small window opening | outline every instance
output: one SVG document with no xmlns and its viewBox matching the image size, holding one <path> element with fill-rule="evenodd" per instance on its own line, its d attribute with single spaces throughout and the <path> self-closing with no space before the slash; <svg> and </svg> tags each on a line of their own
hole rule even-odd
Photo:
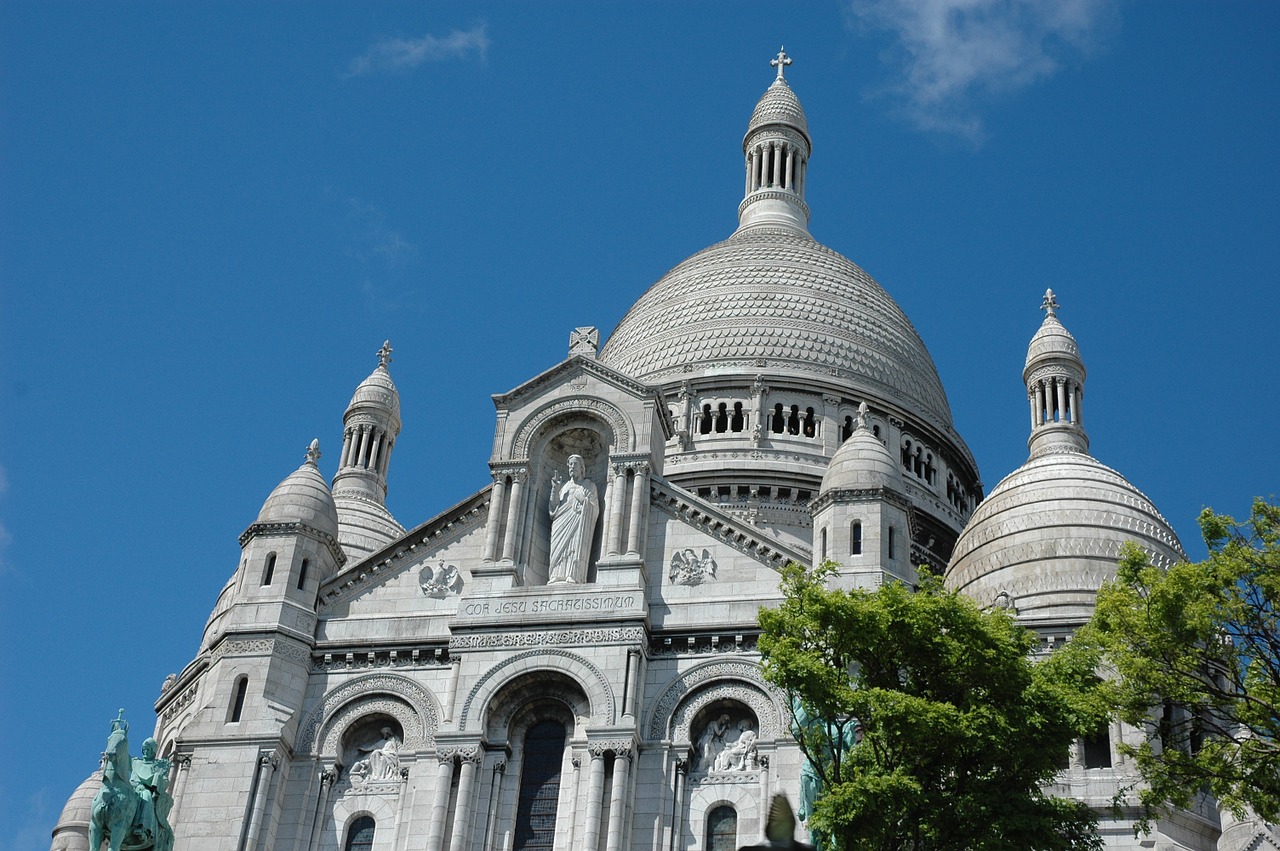
<svg viewBox="0 0 1280 851">
<path fill-rule="evenodd" d="M 704 404 L 702 410 L 699 427 L 699 433 L 703 434 L 707 434 L 711 433 L 712 425 L 712 416 L 710 404 Z"/>
<path fill-rule="evenodd" d="M 820 532 L 820 557 L 824 562 L 827 558 L 827 550 L 828 536 L 827 529 L 823 528 Z"/>
<path fill-rule="evenodd" d="M 307 578 L 309 564 L 309 560 L 304 558 L 301 564 L 297 584 L 296 586 L 298 590 L 304 589 Z"/>
<path fill-rule="evenodd" d="M 796 435 L 800 433 L 801 423 L 800 425 L 799 405 L 792 405 L 790 409 L 790 415 L 787 420 L 787 431 L 789 434 Z"/>
<path fill-rule="evenodd" d="M 782 404 L 778 402 L 775 406 L 771 424 L 771 430 L 775 433 L 781 433 L 785 431 L 785 417 Z"/>
<path fill-rule="evenodd" d="M 733 432 L 740 432 L 744 430 L 745 426 L 745 418 L 743 410 L 743 404 L 737 401 L 734 405 L 734 411 L 730 423 L 730 427 Z"/>
<path fill-rule="evenodd" d="M 852 435 L 853 427 L 853 420 L 852 416 L 845 416 L 843 425 L 841 429 L 840 436 L 841 442 L 845 441 Z"/>
<path fill-rule="evenodd" d="M 263 571 L 261 583 L 262 587 L 271 585 L 277 558 L 276 553 L 273 552 L 268 554 L 265 566 Z"/>
<path fill-rule="evenodd" d="M 879 425 L 872 425 L 872 431 L 873 435 L 879 440 L 881 434 L 881 430 Z"/>
<path fill-rule="evenodd" d="M 715 431 L 718 433 L 725 433 L 728 429 L 728 424 L 727 403 L 721 402 L 718 407 L 718 411 L 715 420 Z"/>
<path fill-rule="evenodd" d="M 807 437 L 815 437 L 817 428 L 814 409 L 810 407 L 807 408 L 803 426 L 803 434 Z"/>
<path fill-rule="evenodd" d="M 896 531 L 893 526 L 889 526 L 887 532 L 887 558 L 892 561 L 895 557 L 896 539 Z"/>
<path fill-rule="evenodd" d="M 1111 768 L 1112 764 L 1109 732 L 1104 726 L 1093 735 L 1084 739 L 1083 744 L 1085 769 Z"/>
<path fill-rule="evenodd" d="M 236 682 L 233 693 L 233 697 L 228 720 L 232 723 L 239 722 L 242 716 L 247 694 L 248 682 L 248 676 L 241 676 Z"/>
<path fill-rule="evenodd" d="M 736 811 L 732 806 L 724 805 L 715 808 L 708 814 L 705 845 L 706 851 L 735 851 L 738 845 L 737 836 L 737 820 Z"/>
<path fill-rule="evenodd" d="M 375 821 L 371 816 L 365 815 L 354 820 L 348 829 L 344 851 L 369 851 L 373 848 L 375 829 Z"/>
<path fill-rule="evenodd" d="M 912 464 L 912 448 L 911 441 L 907 440 L 903 444 L 901 451 L 901 462 L 903 467 L 909 471 L 910 471 Z"/>
<path fill-rule="evenodd" d="M 862 554 L 862 525 L 860 521 L 853 521 L 851 526 L 850 547 L 851 555 L 858 555 Z"/>
</svg>

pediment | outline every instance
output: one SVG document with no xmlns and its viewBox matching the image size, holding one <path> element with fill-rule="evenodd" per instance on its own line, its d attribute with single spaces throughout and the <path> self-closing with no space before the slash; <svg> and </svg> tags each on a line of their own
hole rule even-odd
<svg viewBox="0 0 1280 851">
<path fill-rule="evenodd" d="M 500 411 L 511 409 L 565 387 L 575 391 L 583 389 L 592 383 L 605 385 L 609 396 L 614 399 L 627 398 L 642 402 L 652 401 L 661 409 L 668 426 L 670 422 L 660 391 L 656 388 L 638 381 L 630 376 L 585 355 L 572 355 L 564 361 L 519 385 L 506 393 L 493 395 L 494 404 Z"/>
</svg>

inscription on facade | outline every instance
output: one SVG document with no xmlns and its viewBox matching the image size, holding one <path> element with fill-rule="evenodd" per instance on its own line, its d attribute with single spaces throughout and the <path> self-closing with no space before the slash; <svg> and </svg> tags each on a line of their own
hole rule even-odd
<svg viewBox="0 0 1280 851">
<path fill-rule="evenodd" d="M 639 597 L 634 594 L 608 594 L 604 595 L 565 597 L 559 596 L 523 599 L 482 600 L 465 603 L 462 607 L 462 613 L 469 617 L 482 617 L 492 615 L 550 614 L 561 613 L 598 612 L 632 609 L 638 605 Z"/>
</svg>

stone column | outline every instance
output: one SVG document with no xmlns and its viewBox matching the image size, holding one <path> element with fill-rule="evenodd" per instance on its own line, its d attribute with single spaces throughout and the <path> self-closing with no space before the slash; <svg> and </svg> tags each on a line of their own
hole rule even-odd
<svg viewBox="0 0 1280 851">
<path fill-rule="evenodd" d="M 674 810 L 672 820 L 672 832 L 669 850 L 674 851 L 679 847 L 680 838 L 682 833 L 685 810 L 684 802 L 685 784 L 688 768 L 688 759 L 676 758 L 675 766 Z"/>
<path fill-rule="evenodd" d="M 1058 378 L 1054 380 L 1057 399 L 1058 421 L 1065 423 L 1067 420 L 1066 397 L 1066 391 L 1065 378 Z"/>
<path fill-rule="evenodd" d="M 614 749 L 615 756 L 610 801 L 610 816 L 608 828 L 606 851 L 622 851 L 628 799 L 631 758 L 631 746 L 627 744 L 619 744 Z"/>
<path fill-rule="evenodd" d="M 320 788 L 317 803 L 317 810 L 309 833 L 310 839 L 306 847 L 312 849 L 320 847 L 320 839 L 327 816 L 332 789 L 336 781 L 336 773 L 332 768 L 319 772 Z"/>
<path fill-rule="evenodd" d="M 170 794 L 173 800 L 170 816 L 174 816 L 180 813 L 182 800 L 190 770 L 192 758 L 190 754 L 175 754 L 172 758 L 174 769 L 174 775 L 170 785 Z"/>
<path fill-rule="evenodd" d="M 258 760 L 257 779 L 254 789 L 254 799 L 249 826 L 244 847 L 248 851 L 256 851 L 260 834 L 268 797 L 268 789 L 271 779 L 271 775 L 277 765 L 279 760 L 274 752 L 261 753 Z"/>
<path fill-rule="evenodd" d="M 362 467 L 364 466 L 364 459 L 365 451 L 371 431 L 370 427 L 362 425 L 359 430 L 359 438 L 356 455 L 353 460 L 355 465 Z"/>
<path fill-rule="evenodd" d="M 626 464 L 616 463 L 613 465 L 614 481 L 613 487 L 615 494 L 609 520 L 608 545 L 608 555 L 614 556 L 620 554 L 622 544 L 621 540 L 623 512 L 625 503 L 626 485 Z"/>
<path fill-rule="evenodd" d="M 453 829 L 449 851 L 464 851 L 469 847 L 472 815 L 474 809 L 475 779 L 481 759 L 479 748 L 471 748 L 461 754 L 461 768 Z"/>
<path fill-rule="evenodd" d="M 1078 425 L 1082 425 L 1082 388 L 1077 384 L 1074 388 L 1074 396 L 1073 421 Z"/>
<path fill-rule="evenodd" d="M 788 190 L 792 190 L 794 186 L 793 172 L 794 166 L 794 150 L 789 144 L 786 148 L 786 156 L 784 188 Z"/>
<path fill-rule="evenodd" d="M 512 471 L 512 484 L 508 507 L 506 536 L 503 543 L 502 556 L 503 561 L 514 560 L 518 555 L 519 512 L 522 499 L 524 482 L 528 474 L 527 468 Z"/>
<path fill-rule="evenodd" d="M 634 718 L 634 711 L 638 682 L 640 650 L 631 647 L 627 652 L 626 685 L 623 697 L 622 718 Z"/>
<path fill-rule="evenodd" d="M 373 434 L 372 443 L 368 468 L 372 471 L 376 473 L 378 470 L 379 457 L 382 444 L 382 436 L 375 427 Z"/>
<path fill-rule="evenodd" d="M 484 547 L 483 561 L 490 562 L 495 560 L 497 553 L 498 534 L 501 526 L 503 510 L 505 506 L 505 472 L 495 472 L 493 476 L 493 486 L 491 490 L 489 514 Z"/>
<path fill-rule="evenodd" d="M 426 844 L 426 851 L 442 851 L 444 825 L 448 812 L 449 796 L 451 788 L 454 765 L 454 750 L 438 752 L 439 763 L 432 807 L 432 812 Z"/>
<path fill-rule="evenodd" d="M 632 484 L 631 503 L 628 530 L 628 537 L 627 554 L 641 555 L 644 509 L 648 502 L 649 493 L 648 480 L 649 465 L 643 461 L 633 465 L 634 473 Z"/>
<path fill-rule="evenodd" d="M 490 789 L 488 817 L 486 823 L 485 832 L 482 844 L 482 851 L 493 851 L 498 815 L 500 804 L 501 783 L 505 773 L 506 765 L 505 759 L 499 759 L 494 763 Z"/>
<path fill-rule="evenodd" d="M 571 794 L 567 809 L 568 824 L 565 847 L 573 850 L 576 830 L 577 801 L 580 790 L 581 774 L 581 757 L 575 753 L 571 758 L 571 764 L 572 768 L 570 786 Z"/>
<path fill-rule="evenodd" d="M 604 746 L 592 743 L 589 747 L 590 757 L 587 803 L 586 807 L 583 851 L 599 851 L 599 842 L 604 780 Z"/>
<path fill-rule="evenodd" d="M 773 187 L 780 187 L 782 184 L 781 176 L 783 161 L 783 153 L 781 144 L 775 144 L 773 147 Z"/>
<path fill-rule="evenodd" d="M 1037 407 L 1034 389 L 1028 395 L 1030 409 L 1032 430 L 1034 431 L 1038 426 Z"/>
</svg>

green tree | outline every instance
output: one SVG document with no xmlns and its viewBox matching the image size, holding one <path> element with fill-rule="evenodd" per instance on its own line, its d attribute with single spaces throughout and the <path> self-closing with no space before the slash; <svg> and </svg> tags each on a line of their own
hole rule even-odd
<svg viewBox="0 0 1280 851">
<path fill-rule="evenodd" d="M 1066 763 L 1072 741 L 1104 723 L 1107 711 L 1095 672 L 1096 658 L 1070 644 L 1041 662 L 1032 661 L 1035 638 L 1004 612 L 982 612 L 972 601 L 943 589 L 937 578 L 926 578 L 917 592 L 895 582 L 873 592 L 832 590 L 826 585 L 832 566 L 811 570 L 792 564 L 782 571 L 783 604 L 760 612 L 765 677 L 791 696 L 797 738 L 820 788 L 809 822 L 824 844 L 843 851 L 911 849 L 917 851 L 1031 849 L 1093 849 L 1101 847 L 1094 815 L 1084 803 L 1048 796 L 1042 789 Z"/>
<path fill-rule="evenodd" d="M 1246 806 L 1268 821 L 1280 820 L 1280 514 L 1280 506 L 1258 498 L 1244 524 L 1206 508 L 1198 518 L 1209 552 L 1207 560 L 1158 569 L 1134 546 L 1123 551 L 1116 581 L 1101 589 L 1093 619 L 1080 637 L 1099 643 L 1107 665 L 1115 670 L 1113 685 L 1120 718 L 1148 732 L 1141 746 L 1120 746 L 1133 759 L 1148 785 L 1137 792 L 1149 815 L 1168 806 L 1187 806 L 1201 789 L 1207 788 L 1224 804 L 1241 813 Z"/>
</svg>

